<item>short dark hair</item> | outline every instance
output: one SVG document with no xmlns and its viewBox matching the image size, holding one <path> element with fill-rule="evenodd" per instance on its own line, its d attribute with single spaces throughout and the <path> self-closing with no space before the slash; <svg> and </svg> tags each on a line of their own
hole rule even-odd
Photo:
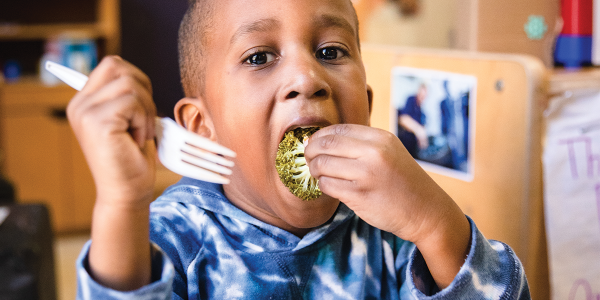
<svg viewBox="0 0 600 300">
<path fill-rule="evenodd" d="M 179 62 L 181 81 L 184 92 L 186 97 L 200 97 L 204 90 L 204 81 L 205 65 L 202 61 L 209 38 L 209 31 L 214 25 L 214 19 L 213 17 L 215 0 L 189 0 L 189 7 L 183 18 L 179 29 L 178 42 Z M 360 43 L 358 33 L 358 19 L 356 13 L 352 4 L 354 16 L 357 26 L 356 39 L 360 50 Z"/>
<path fill-rule="evenodd" d="M 198 97 L 198 93 L 202 93 L 204 84 L 204 64 L 201 63 L 205 50 L 208 38 L 208 31 L 213 25 L 213 13 L 214 7 L 213 0 L 190 0 L 189 7 L 183 18 L 179 29 L 178 42 L 179 62 L 181 81 L 184 92 L 187 97 Z"/>
</svg>

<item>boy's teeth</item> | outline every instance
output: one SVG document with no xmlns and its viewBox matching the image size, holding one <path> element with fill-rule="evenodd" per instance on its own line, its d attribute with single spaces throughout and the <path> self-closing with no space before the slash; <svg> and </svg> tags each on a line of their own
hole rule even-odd
<svg viewBox="0 0 600 300">
<path fill-rule="evenodd" d="M 296 130 L 297 129 L 304 129 L 318 127 L 320 126 L 308 125 L 306 126 L 304 126 L 292 127 L 286 131 L 286 133 L 292 131 Z"/>
</svg>

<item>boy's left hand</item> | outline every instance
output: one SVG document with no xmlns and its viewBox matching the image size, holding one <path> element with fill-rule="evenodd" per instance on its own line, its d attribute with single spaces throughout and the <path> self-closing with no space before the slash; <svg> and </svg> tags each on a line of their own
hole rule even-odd
<svg viewBox="0 0 600 300">
<path fill-rule="evenodd" d="M 312 176 L 319 179 L 319 188 L 326 194 L 343 202 L 367 223 L 382 230 L 390 232 L 403 239 L 414 242 L 421 251 L 435 280 L 441 288 L 450 283 L 462 265 L 470 238 L 470 226 L 465 216 L 456 204 L 429 176 L 410 155 L 398 138 L 390 132 L 366 126 L 349 124 L 338 124 L 321 129 L 311 137 L 304 153 Z M 436 277 L 434 264 L 439 262 L 443 268 L 452 266 L 449 273 L 443 272 Z M 454 263 L 440 259 L 448 255 L 453 258 Z"/>
<path fill-rule="evenodd" d="M 319 188 L 326 194 L 343 202 L 365 221 L 375 227 L 393 233 L 406 240 L 415 241 L 421 231 L 431 229 L 434 224 L 429 224 L 438 207 L 445 202 L 452 201 L 422 169 L 408 153 L 399 139 L 390 132 L 366 126 L 347 124 L 338 124 L 321 129 L 311 137 L 305 153 L 312 176 L 319 179 Z"/>
</svg>

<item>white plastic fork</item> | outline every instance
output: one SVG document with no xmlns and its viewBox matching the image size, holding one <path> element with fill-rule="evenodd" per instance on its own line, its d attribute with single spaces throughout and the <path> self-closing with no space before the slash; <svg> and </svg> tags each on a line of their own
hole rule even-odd
<svg viewBox="0 0 600 300">
<path fill-rule="evenodd" d="M 232 172 L 230 168 L 234 166 L 233 162 L 221 156 L 235 157 L 236 153 L 225 147 L 208 139 L 187 130 L 179 125 L 170 118 L 163 118 L 155 117 L 155 133 L 159 160 L 168 169 L 180 175 L 204 181 L 223 184 L 228 184 L 231 180 L 221 175 L 230 175 Z M 53 74 L 70 86 L 79 91 L 84 87 L 89 77 L 76 71 L 48 60 L 45 64 L 46 70 Z"/>
</svg>

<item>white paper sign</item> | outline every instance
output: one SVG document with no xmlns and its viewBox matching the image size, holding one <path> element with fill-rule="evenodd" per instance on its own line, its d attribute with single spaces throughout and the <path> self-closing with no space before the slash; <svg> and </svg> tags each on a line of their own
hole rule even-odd
<svg viewBox="0 0 600 300">
<path fill-rule="evenodd" d="M 547 126 L 545 147 L 543 156 L 544 170 L 544 198 L 552 299 L 577 300 L 600 300 L 600 91 L 578 91 L 563 97 L 553 98 L 546 115 Z"/>
</svg>

